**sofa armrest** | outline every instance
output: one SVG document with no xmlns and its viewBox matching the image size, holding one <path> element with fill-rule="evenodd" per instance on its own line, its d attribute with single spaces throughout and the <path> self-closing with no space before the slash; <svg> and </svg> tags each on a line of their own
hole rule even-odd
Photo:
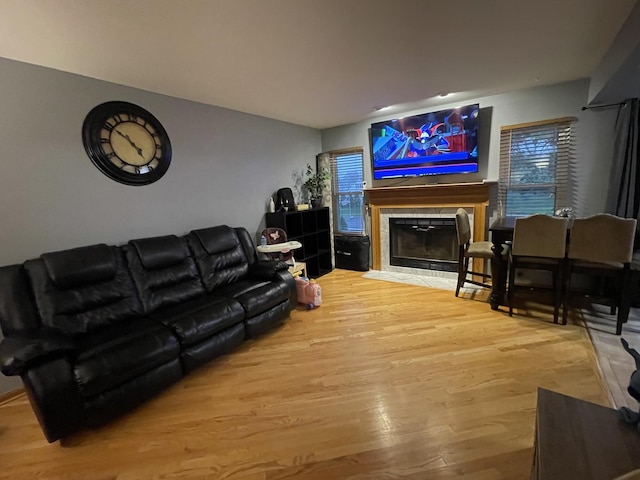
<svg viewBox="0 0 640 480">
<path fill-rule="evenodd" d="M 26 370 L 22 377 L 23 383 L 34 412 L 48 441 L 52 442 L 65 437 L 79 430 L 86 424 L 84 403 L 78 389 L 73 373 L 73 369 L 68 358 L 51 359 L 51 360 Z"/>
<path fill-rule="evenodd" d="M 288 270 L 289 265 L 282 261 L 260 261 L 249 266 L 249 276 L 256 279 L 268 281 L 273 280 L 275 275 L 279 272 Z"/>
<path fill-rule="evenodd" d="M 75 350 L 75 344 L 71 338 L 66 337 L 51 330 L 45 328 L 7 337 L 0 344 L 0 371 L 7 376 L 21 375 L 29 368 L 55 358 L 59 358 L 70 352 Z"/>
</svg>

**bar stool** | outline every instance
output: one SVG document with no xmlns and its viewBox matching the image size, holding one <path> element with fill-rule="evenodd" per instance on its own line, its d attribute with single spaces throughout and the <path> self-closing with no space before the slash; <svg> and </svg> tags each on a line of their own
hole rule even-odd
<svg viewBox="0 0 640 480">
<path fill-rule="evenodd" d="M 630 264 L 632 259 L 634 238 L 636 230 L 637 221 L 608 214 L 598 214 L 590 217 L 574 220 L 571 230 L 568 252 L 568 272 L 565 290 L 563 314 L 563 324 L 566 324 L 568 307 L 580 297 L 588 296 L 589 302 L 611 306 L 612 315 L 617 309 L 616 335 L 621 335 L 622 325 L 628 318 L 632 298 Z M 613 291 L 573 291 L 572 277 L 575 273 L 592 277 L 610 279 L 614 282 Z"/>
<path fill-rule="evenodd" d="M 568 219 L 546 215 L 537 214 L 524 218 L 516 219 L 511 253 L 510 257 L 508 294 L 509 316 L 513 315 L 514 298 L 517 292 L 525 290 L 529 291 L 544 289 L 542 285 L 517 285 L 516 276 L 516 270 L 540 270 L 552 272 L 552 289 L 554 310 L 553 319 L 554 323 L 558 323 L 559 310 L 562 303 L 562 280 L 565 262 Z"/>
<path fill-rule="evenodd" d="M 457 297 L 460 289 L 466 282 L 486 288 L 491 288 L 491 285 L 483 282 L 479 282 L 471 279 L 467 279 L 468 274 L 479 276 L 484 280 L 491 279 L 491 275 L 481 272 L 469 271 L 469 262 L 471 258 L 479 258 L 489 260 L 493 257 L 492 243 L 487 241 L 471 242 L 471 235 L 470 224 L 468 214 L 463 208 L 459 208 L 456 213 L 456 227 L 459 250 L 458 257 L 458 277 L 455 295 Z"/>
</svg>

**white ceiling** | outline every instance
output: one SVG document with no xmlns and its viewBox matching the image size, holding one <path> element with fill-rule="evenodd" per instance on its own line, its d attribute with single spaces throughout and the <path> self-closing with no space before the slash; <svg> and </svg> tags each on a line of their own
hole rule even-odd
<svg viewBox="0 0 640 480">
<path fill-rule="evenodd" d="M 460 0 L 454 1 L 410 0 L 0 0 L 0 56 L 178 97 L 317 128 L 325 128 L 360 121 L 373 115 L 375 106 L 404 104 L 405 109 L 415 102 L 451 92 L 467 92 L 466 97 L 490 94 L 591 76 L 637 0 Z"/>
</svg>

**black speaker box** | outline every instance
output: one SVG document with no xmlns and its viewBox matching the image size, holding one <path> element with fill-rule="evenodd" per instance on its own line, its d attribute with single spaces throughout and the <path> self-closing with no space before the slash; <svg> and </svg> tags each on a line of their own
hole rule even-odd
<svg viewBox="0 0 640 480">
<path fill-rule="evenodd" d="M 335 262 L 335 268 L 360 271 L 369 271 L 370 241 L 369 236 L 356 236 L 336 235 L 334 238 Z"/>
</svg>

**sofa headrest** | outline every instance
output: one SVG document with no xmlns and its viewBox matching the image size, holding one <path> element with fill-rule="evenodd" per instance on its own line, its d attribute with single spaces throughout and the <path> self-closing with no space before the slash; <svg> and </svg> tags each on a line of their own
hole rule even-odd
<svg viewBox="0 0 640 480">
<path fill-rule="evenodd" d="M 40 257 L 43 261 L 50 277 L 55 285 L 61 289 L 67 289 L 104 282 L 113 279 L 117 271 L 116 259 L 111 248 L 104 244 L 76 248 L 63 251 L 42 254 Z"/>
<path fill-rule="evenodd" d="M 192 231 L 191 233 L 197 237 L 206 252 L 210 255 L 215 254 L 234 249 L 240 244 L 236 231 L 231 227 L 224 225 Z"/>
<path fill-rule="evenodd" d="M 187 251 L 183 242 L 174 235 L 132 240 L 128 243 L 134 246 L 144 268 L 150 270 L 165 268 L 181 263 L 187 258 Z"/>
</svg>

